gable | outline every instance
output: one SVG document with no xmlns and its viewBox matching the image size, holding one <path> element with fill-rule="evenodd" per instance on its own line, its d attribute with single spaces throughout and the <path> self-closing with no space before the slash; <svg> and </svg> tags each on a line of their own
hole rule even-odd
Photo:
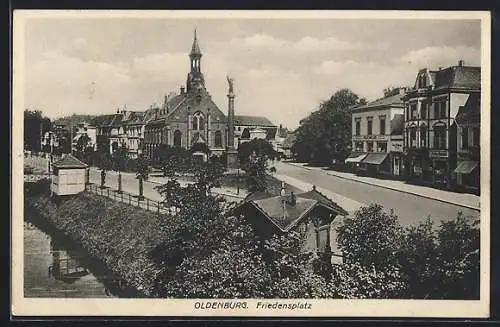
<svg viewBox="0 0 500 327">
<path fill-rule="evenodd" d="M 200 111 L 206 117 L 210 108 L 210 112 L 212 123 L 216 123 L 218 118 L 220 123 L 226 123 L 226 116 L 213 101 L 207 93 L 203 93 L 202 92 L 200 102 L 195 95 L 182 95 L 173 98 L 178 105 L 170 111 L 167 116 L 170 122 L 183 122 L 187 121 L 188 113 L 194 114 L 196 112 Z"/>
</svg>

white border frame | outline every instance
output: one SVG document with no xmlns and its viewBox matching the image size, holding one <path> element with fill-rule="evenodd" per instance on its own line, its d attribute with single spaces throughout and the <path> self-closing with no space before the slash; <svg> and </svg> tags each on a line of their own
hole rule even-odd
<svg viewBox="0 0 500 327">
<path fill-rule="evenodd" d="M 488 11 L 466 12 L 462 11 L 281 11 L 176 11 L 138 10 L 134 11 L 114 10 L 16 10 L 13 14 L 13 73 L 12 138 L 12 210 L 11 229 L 12 235 L 12 314 L 20 316 L 191 316 L 249 316 L 272 317 L 423 317 L 440 318 L 447 317 L 464 318 L 489 317 L 490 253 L 490 109 L 491 17 Z M 481 157 L 481 247 L 480 256 L 481 264 L 480 301 L 417 300 L 279 300 L 280 303 L 308 302 L 312 304 L 312 310 L 288 310 L 256 309 L 256 304 L 259 300 L 247 299 L 248 309 L 216 310 L 194 310 L 194 299 L 71 299 L 23 298 L 23 177 L 23 154 L 24 66 L 24 23 L 30 18 L 100 18 L 105 19 L 111 17 L 116 18 L 157 18 L 180 19 L 198 18 L 209 19 L 215 18 L 268 19 L 474 19 L 481 20 L 481 87 Z M 277 300 L 266 300 L 262 302 L 274 302 Z"/>
</svg>

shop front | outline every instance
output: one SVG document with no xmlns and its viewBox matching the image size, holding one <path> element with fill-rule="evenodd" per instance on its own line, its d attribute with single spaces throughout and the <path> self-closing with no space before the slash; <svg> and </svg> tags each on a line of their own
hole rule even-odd
<svg viewBox="0 0 500 327">
<path fill-rule="evenodd" d="M 406 180 L 410 182 L 424 185 L 433 183 L 432 162 L 429 158 L 427 150 L 423 149 L 414 149 L 407 152 L 404 167 L 406 168 L 404 170 L 406 176 Z"/>
<path fill-rule="evenodd" d="M 393 177 L 398 178 L 402 178 L 404 170 L 404 160 L 403 153 L 399 152 L 391 152 L 390 156 L 391 158 L 391 173 Z"/>
<path fill-rule="evenodd" d="M 345 163 L 349 170 L 353 172 L 357 172 L 358 171 L 360 166 L 360 162 L 367 156 L 367 153 L 357 152 L 353 152 L 345 159 Z"/>
<path fill-rule="evenodd" d="M 375 176 L 390 176 L 391 170 L 390 163 L 388 159 L 389 153 L 368 153 L 364 159 L 360 163 L 359 170 L 360 174 L 364 175 Z"/>
<path fill-rule="evenodd" d="M 431 165 L 429 170 L 431 173 L 432 181 L 434 186 L 440 188 L 450 188 L 452 183 L 451 178 L 451 172 L 453 168 L 450 164 L 450 159 L 449 154 L 447 150 L 429 150 L 429 157 L 431 161 Z"/>
<path fill-rule="evenodd" d="M 458 190 L 471 192 L 479 195 L 480 189 L 480 175 L 479 162 L 472 160 L 463 160 L 458 163 L 456 168 L 453 172 L 456 176 L 456 182 Z"/>
</svg>

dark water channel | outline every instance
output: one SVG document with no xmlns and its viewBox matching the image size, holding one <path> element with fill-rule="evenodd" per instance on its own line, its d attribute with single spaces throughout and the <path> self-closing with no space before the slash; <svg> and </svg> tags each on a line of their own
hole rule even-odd
<svg viewBox="0 0 500 327">
<path fill-rule="evenodd" d="M 24 297 L 75 298 L 106 298 L 129 297 L 140 297 L 134 289 L 126 286 L 124 282 L 115 276 L 99 261 L 89 256 L 80 246 L 57 231 L 40 217 L 35 217 L 26 213 L 24 224 Z"/>
</svg>

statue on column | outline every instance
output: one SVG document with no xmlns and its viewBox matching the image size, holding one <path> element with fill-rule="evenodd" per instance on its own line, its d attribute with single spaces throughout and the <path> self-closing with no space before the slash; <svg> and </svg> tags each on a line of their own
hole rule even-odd
<svg viewBox="0 0 500 327">
<path fill-rule="evenodd" d="M 227 79 L 229 86 L 229 90 L 228 92 L 229 94 L 233 94 L 233 89 L 234 79 L 228 76 L 227 75 Z"/>
</svg>

